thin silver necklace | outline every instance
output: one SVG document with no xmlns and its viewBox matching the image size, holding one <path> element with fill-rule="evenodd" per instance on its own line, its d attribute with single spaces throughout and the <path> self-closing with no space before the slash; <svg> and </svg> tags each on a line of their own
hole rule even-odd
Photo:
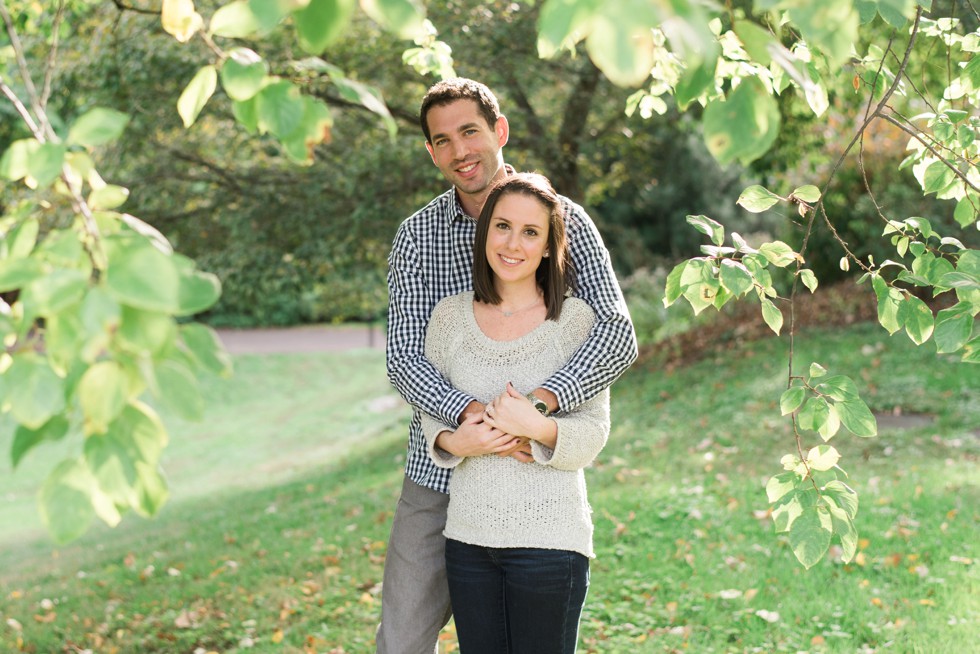
<svg viewBox="0 0 980 654">
<path fill-rule="evenodd" d="M 510 317 L 516 314 L 524 311 L 534 307 L 539 304 L 543 297 L 539 295 L 532 303 L 528 305 L 521 308 L 516 309 L 509 311 L 505 311 L 496 305 L 491 305 L 494 309 L 500 313 L 505 317 Z"/>
</svg>

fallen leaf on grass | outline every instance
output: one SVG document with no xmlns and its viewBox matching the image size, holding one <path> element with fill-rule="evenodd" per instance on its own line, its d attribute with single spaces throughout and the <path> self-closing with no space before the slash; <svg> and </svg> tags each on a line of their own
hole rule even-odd
<svg viewBox="0 0 980 654">
<path fill-rule="evenodd" d="M 718 596 L 719 598 L 728 600 L 729 599 L 736 599 L 742 596 L 743 594 L 741 590 L 733 589 L 727 589 L 725 590 L 719 591 Z"/>
<path fill-rule="evenodd" d="M 12 618 L 7 618 L 6 624 L 12 629 L 17 632 L 22 632 L 22 626 L 17 620 Z"/>
<path fill-rule="evenodd" d="M 755 615 L 759 617 L 767 622 L 771 623 L 775 623 L 780 620 L 780 616 L 778 612 L 761 609 L 755 611 Z"/>
<path fill-rule="evenodd" d="M 957 556 L 958 555 L 953 555 L 949 557 L 950 562 L 959 563 L 965 565 L 973 565 L 973 560 L 972 558 Z"/>
<path fill-rule="evenodd" d="M 56 618 L 57 614 L 53 611 L 42 616 L 42 615 L 35 614 L 33 617 L 34 620 L 39 623 L 49 623 L 53 622 Z"/>
<path fill-rule="evenodd" d="M 281 642 L 284 638 L 284 633 L 281 629 L 277 629 L 272 635 L 270 639 L 272 643 L 277 644 Z"/>
</svg>

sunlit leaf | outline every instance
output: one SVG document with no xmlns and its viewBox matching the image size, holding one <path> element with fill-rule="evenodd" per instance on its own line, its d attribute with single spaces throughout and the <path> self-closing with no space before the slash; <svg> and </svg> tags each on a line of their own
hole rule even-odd
<svg viewBox="0 0 980 654">
<path fill-rule="evenodd" d="M 975 309 L 969 302 L 961 302 L 950 308 L 939 311 L 936 317 L 934 336 L 938 353 L 948 353 L 957 351 L 970 339 L 974 326 L 974 315 Z"/>
<path fill-rule="evenodd" d="M 200 68 L 194 77 L 181 94 L 177 103 L 178 112 L 182 119 L 185 128 L 190 127 L 196 120 L 200 112 L 216 90 L 218 74 L 214 66 L 209 64 Z"/>
<path fill-rule="evenodd" d="M 172 360 L 159 362 L 155 367 L 155 374 L 161 400 L 170 410 L 183 419 L 194 421 L 200 420 L 204 414 L 204 400 L 196 377 L 184 365 Z"/>
<path fill-rule="evenodd" d="M 281 138 L 289 135 L 295 131 L 301 126 L 306 110 L 306 105 L 297 87 L 290 82 L 282 81 L 265 86 L 260 93 L 256 96 L 258 124 L 260 131 L 267 131 Z"/>
<path fill-rule="evenodd" d="M 757 184 L 755 184 L 742 191 L 735 203 L 754 213 L 760 213 L 771 207 L 782 199 L 782 198 L 771 191 Z"/>
<path fill-rule="evenodd" d="M 128 306 L 123 306 L 117 335 L 122 346 L 126 349 L 141 355 L 150 355 L 161 350 L 174 338 L 176 331 L 173 319 L 166 312 L 148 311 Z"/>
<path fill-rule="evenodd" d="M 101 361 L 89 367 L 82 376 L 76 390 L 85 421 L 86 433 L 104 433 L 109 425 L 120 413 L 126 405 L 129 396 L 126 377 L 120 365 L 113 361 Z"/>
<path fill-rule="evenodd" d="M 0 267 L 7 261 L 24 258 L 30 255 L 36 244 L 40 228 L 40 224 L 38 220 L 32 217 L 25 220 L 7 233 L 0 245 Z"/>
<path fill-rule="evenodd" d="M 678 299 L 682 296 L 684 290 L 681 284 L 681 279 L 688 261 L 684 261 L 675 266 L 668 275 L 666 280 L 665 291 L 663 302 L 665 307 L 669 307 Z"/>
<path fill-rule="evenodd" d="M 187 42 L 197 31 L 203 27 L 203 19 L 195 10 L 193 0 L 162 0 L 161 20 L 164 30 L 175 37 L 180 42 Z"/>
<path fill-rule="evenodd" d="M 768 499 L 770 503 L 775 502 L 797 487 L 800 478 L 795 472 L 784 472 L 771 477 L 766 484 L 766 490 Z"/>
<path fill-rule="evenodd" d="M 840 459 L 840 454 L 833 446 L 825 445 L 820 445 L 810 449 L 807 455 L 807 464 L 812 470 L 825 471 L 835 467 Z"/>
<path fill-rule="evenodd" d="M 818 281 L 812 270 L 808 269 L 801 269 L 799 273 L 803 283 L 811 293 L 815 292 L 818 285 Z"/>
<path fill-rule="evenodd" d="M 124 204 L 129 195 L 129 190 L 125 187 L 114 185 L 107 185 L 91 192 L 87 200 L 91 209 L 95 211 L 101 211 L 114 209 Z"/>
<path fill-rule="evenodd" d="M 787 244 L 781 241 L 775 241 L 762 244 L 758 249 L 760 254 L 762 254 L 769 262 L 778 267 L 784 267 L 800 260 L 800 256 Z"/>
<path fill-rule="evenodd" d="M 41 145 L 37 140 L 32 138 L 16 140 L 5 150 L 0 160 L 0 176 L 11 181 L 16 181 L 26 177 L 29 173 L 30 159 Z"/>
<path fill-rule="evenodd" d="M 764 319 L 766 323 L 774 333 L 779 334 L 783 323 L 783 315 L 773 302 L 766 298 L 760 298 L 762 313 Z"/>
<path fill-rule="evenodd" d="M 795 189 L 792 194 L 795 197 L 803 201 L 811 204 L 817 202 L 821 196 L 820 190 L 815 185 L 805 185 Z"/>
<path fill-rule="evenodd" d="M 858 39 L 859 16 L 852 6 L 851 0 L 822 0 L 818 2 L 793 3 L 787 10 L 792 23 L 799 27 L 805 41 L 812 47 L 821 50 L 833 64 L 845 61 L 851 54 L 853 45 Z"/>
<path fill-rule="evenodd" d="M 622 86 L 636 86 L 648 78 L 654 63 L 654 39 L 650 28 L 642 23 L 628 20 L 619 20 L 614 16 L 608 16 L 605 11 L 593 18 L 590 31 L 586 39 L 586 47 L 590 57 L 597 67 L 615 84 Z"/>
<path fill-rule="evenodd" d="M 829 407 L 827 402 L 824 398 L 818 397 L 810 397 L 800 410 L 797 416 L 797 422 L 800 428 L 805 430 L 816 431 L 827 422 L 829 411 Z"/>
<path fill-rule="evenodd" d="M 824 379 L 817 385 L 816 390 L 820 393 L 826 395 L 839 402 L 848 400 L 859 399 L 859 393 L 857 387 L 851 378 L 843 375 L 835 375 Z"/>
</svg>

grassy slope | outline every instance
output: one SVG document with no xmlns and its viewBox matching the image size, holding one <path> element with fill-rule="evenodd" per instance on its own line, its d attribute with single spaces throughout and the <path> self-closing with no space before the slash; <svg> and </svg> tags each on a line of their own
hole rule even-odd
<svg viewBox="0 0 980 654">
<path fill-rule="evenodd" d="M 815 359 L 836 373 L 853 375 L 874 410 L 937 413 L 932 424 L 909 430 L 884 429 L 873 441 L 841 436 L 834 440 L 862 502 L 857 522 L 862 539 L 859 561 L 845 566 L 832 556 L 805 574 L 766 518 L 763 484 L 794 445 L 776 404 L 786 376 L 784 341 L 758 341 L 667 374 L 651 363 L 637 365 L 614 389 L 614 433 L 598 464 L 588 473 L 598 549 L 582 631 L 581 652 L 969 652 L 978 633 L 977 534 L 980 368 L 963 366 L 869 327 L 810 334 L 796 345 L 801 369 Z M 168 419 L 174 439 L 166 456 L 175 496 L 156 521 L 128 520 L 114 531 L 99 526 L 79 542 L 60 549 L 31 538 L 30 467 L 0 480 L 0 540 L 0 650 L 126 652 L 372 652 L 385 540 L 399 485 L 408 412 L 391 402 L 380 352 L 358 353 L 240 358 L 235 379 L 212 385 L 207 424 L 187 425 Z M 443 650 L 454 650 L 451 628 L 445 634 Z M 29 466 L 54 455 L 35 451 Z"/>
</svg>

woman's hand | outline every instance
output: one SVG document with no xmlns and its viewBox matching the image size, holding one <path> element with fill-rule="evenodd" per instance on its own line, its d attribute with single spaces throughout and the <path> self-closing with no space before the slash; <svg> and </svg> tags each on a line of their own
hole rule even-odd
<svg viewBox="0 0 980 654">
<path fill-rule="evenodd" d="M 557 441 L 557 424 L 537 411 L 526 397 L 516 390 L 512 384 L 508 383 L 505 392 L 489 403 L 484 411 L 484 422 L 493 427 L 512 436 L 535 440 L 553 449 Z"/>
<path fill-rule="evenodd" d="M 436 437 L 435 446 L 453 455 L 462 457 L 477 456 L 488 454 L 501 454 L 513 448 L 515 438 L 485 422 L 483 414 L 475 414 L 467 416 L 455 431 L 443 431 Z"/>
</svg>

